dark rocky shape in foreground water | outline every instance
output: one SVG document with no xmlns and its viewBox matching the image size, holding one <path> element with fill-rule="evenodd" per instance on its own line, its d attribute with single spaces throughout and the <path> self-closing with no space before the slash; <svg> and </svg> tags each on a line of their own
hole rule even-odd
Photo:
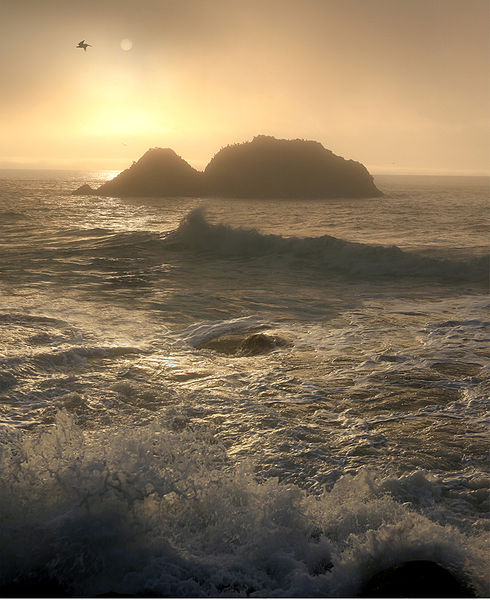
<svg viewBox="0 0 490 600">
<path fill-rule="evenodd" d="M 372 177 L 364 166 L 357 162 L 339 157 L 323 147 L 319 142 L 300 140 L 280 140 L 269 136 L 259 135 L 250 142 L 229 146 L 219 151 L 209 163 L 204 172 L 209 191 L 214 195 L 230 197 L 261 198 L 311 198 L 334 197 L 372 197 L 382 195 L 374 184 Z"/>
<path fill-rule="evenodd" d="M 209 163 L 203 173 L 194 169 L 170 149 L 155 148 L 148 151 L 135 163 L 112 180 L 105 183 L 95 192 L 88 186 L 83 186 L 73 193 L 77 194 L 96 194 L 106 196 L 214 196 L 234 198 L 285 198 L 374 197 L 383 195 L 374 184 L 372 176 L 362 164 L 337 156 L 315 141 L 277 139 L 273 137 L 261 135 L 248 142 L 229 146 L 220 150 Z"/>
<path fill-rule="evenodd" d="M 365 598 L 474 598 L 475 594 L 462 582 L 457 579 L 446 569 L 432 561 L 418 560 L 401 563 L 382 571 L 372 577 L 363 587 L 358 597 Z"/>
<path fill-rule="evenodd" d="M 149 150 L 136 162 L 130 167 L 111 180 L 103 184 L 97 191 L 97 195 L 112 196 L 192 196 L 201 195 L 203 188 L 203 174 L 194 169 L 171 149 L 154 148 Z"/>
<path fill-rule="evenodd" d="M 259 332 L 246 333 L 242 331 L 238 333 L 230 333 L 219 336 L 203 343 L 198 347 L 210 349 L 222 354 L 233 356 L 255 356 L 268 353 L 278 348 L 291 345 L 288 341 L 278 336 L 272 334 Z"/>
<path fill-rule="evenodd" d="M 254 333 L 245 338 L 238 348 L 236 353 L 241 356 L 254 356 L 270 352 L 279 347 L 287 345 L 287 342 L 281 338 L 273 335 L 262 333 Z"/>
</svg>

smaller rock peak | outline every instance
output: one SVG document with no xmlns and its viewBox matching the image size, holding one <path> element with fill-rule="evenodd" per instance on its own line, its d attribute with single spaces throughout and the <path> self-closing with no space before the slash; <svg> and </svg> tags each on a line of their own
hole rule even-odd
<svg viewBox="0 0 490 600">
<path fill-rule="evenodd" d="M 150 169 L 175 167 L 179 167 L 183 165 L 191 168 L 186 161 L 173 150 L 170 148 L 165 148 L 156 147 L 148 149 L 145 153 L 137 162 L 133 163 L 131 169 Z"/>
<path fill-rule="evenodd" d="M 151 159 L 158 158 L 162 158 L 179 157 L 174 150 L 170 148 L 165 148 L 155 147 L 147 150 L 144 155 L 140 158 L 138 162 L 151 158 Z"/>
</svg>

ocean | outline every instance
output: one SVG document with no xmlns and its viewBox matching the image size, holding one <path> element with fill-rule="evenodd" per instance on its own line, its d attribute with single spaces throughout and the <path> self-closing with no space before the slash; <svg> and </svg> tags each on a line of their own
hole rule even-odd
<svg viewBox="0 0 490 600">
<path fill-rule="evenodd" d="M 105 198 L 71 195 L 84 182 L 96 187 L 112 175 L 108 172 L 0 171 L 0 587 L 23 581 L 53 580 L 73 596 L 127 595 L 189 597 L 355 597 L 372 574 L 405 560 L 433 560 L 467 581 L 479 596 L 489 595 L 488 474 L 488 178 L 377 176 L 374 183 L 386 194 L 381 198 L 289 201 L 186 198 Z"/>
</svg>

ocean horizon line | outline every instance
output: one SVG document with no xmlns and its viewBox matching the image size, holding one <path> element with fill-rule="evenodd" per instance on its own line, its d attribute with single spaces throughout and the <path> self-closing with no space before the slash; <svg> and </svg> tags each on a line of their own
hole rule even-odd
<svg viewBox="0 0 490 600">
<path fill-rule="evenodd" d="M 439 171 L 435 170 L 425 171 L 420 171 L 408 169 L 406 170 L 378 170 L 366 165 L 370 173 L 374 176 L 426 177 L 460 177 L 483 178 L 490 178 L 490 172 L 486 173 L 478 171 Z M 129 167 L 119 168 L 102 167 L 98 168 L 69 167 L 43 166 L 4 166 L 0 165 L 0 172 L 20 172 L 24 171 L 35 172 L 40 172 L 99 173 L 103 173 L 112 172 L 115 176 Z"/>
</svg>

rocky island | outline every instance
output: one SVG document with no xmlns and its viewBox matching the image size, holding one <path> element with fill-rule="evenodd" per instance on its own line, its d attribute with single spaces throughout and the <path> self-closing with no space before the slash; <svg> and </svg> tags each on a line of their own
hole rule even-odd
<svg viewBox="0 0 490 600">
<path fill-rule="evenodd" d="M 293 140 L 278 139 L 260 134 L 248 142 L 231 145 L 221 149 L 209 163 L 203 172 L 197 171 L 171 149 L 154 148 L 149 150 L 129 168 L 95 190 L 84 184 L 73 193 L 82 195 L 93 194 L 105 196 L 151 196 L 155 197 L 176 196 L 197 196 L 243 198 L 287 198 L 374 197 L 383 195 L 374 184 L 373 178 L 361 163 L 339 157 L 318 142 L 297 139 Z"/>
<path fill-rule="evenodd" d="M 196 196 L 201 194 L 203 174 L 195 169 L 169 148 L 154 148 L 149 150 L 136 162 L 129 168 L 123 171 L 113 179 L 105 183 L 95 192 L 99 195 L 110 196 L 151 196 L 155 197 L 174 196 Z"/>
</svg>

